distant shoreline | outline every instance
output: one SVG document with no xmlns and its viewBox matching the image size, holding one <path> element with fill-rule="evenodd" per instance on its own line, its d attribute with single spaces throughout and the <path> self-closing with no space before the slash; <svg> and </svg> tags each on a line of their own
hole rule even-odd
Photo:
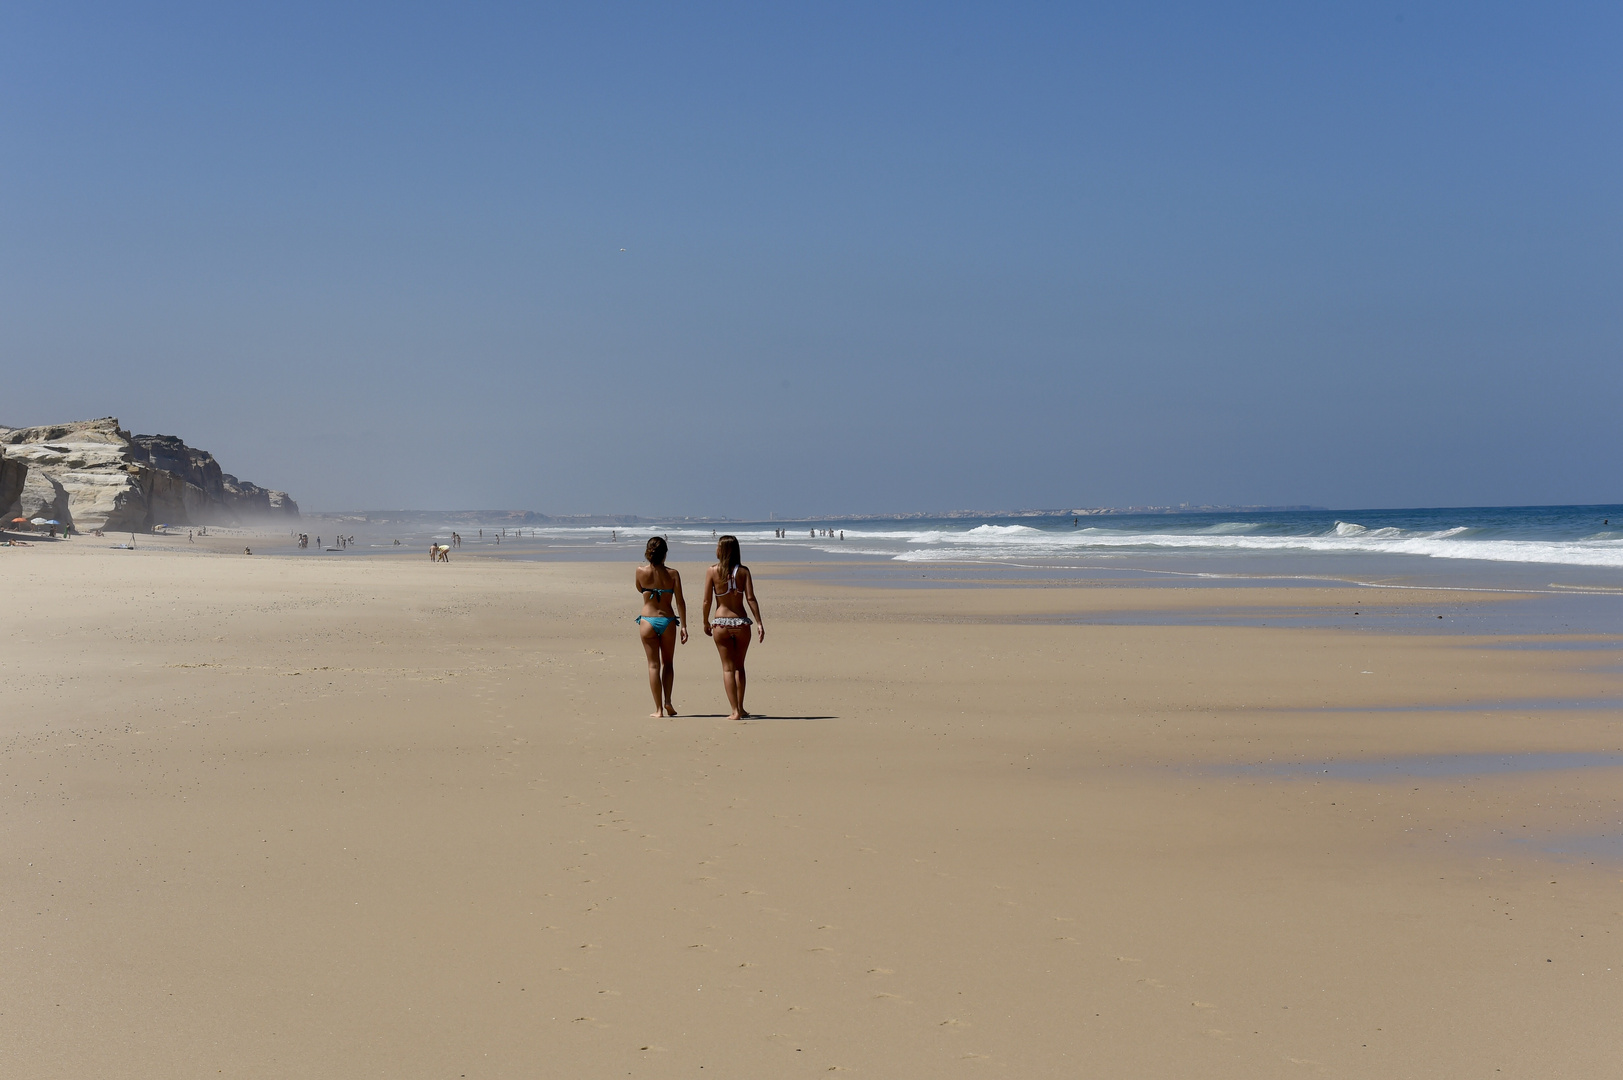
<svg viewBox="0 0 1623 1080">
<path fill-rule="evenodd" d="M 647 516 L 628 514 L 599 514 L 557 515 L 528 510 L 339 510 L 303 511 L 304 518 L 374 524 L 473 521 L 512 525 L 609 526 L 672 523 L 714 524 L 776 522 L 788 524 L 839 521 L 884 521 L 963 520 L 987 518 L 1017 518 L 1234 513 L 1330 512 L 1330 507 L 1303 504 L 1268 506 L 1208 505 L 1105 507 L 1058 509 L 920 511 L 877 514 L 834 514 L 756 518 L 693 516 Z"/>
</svg>

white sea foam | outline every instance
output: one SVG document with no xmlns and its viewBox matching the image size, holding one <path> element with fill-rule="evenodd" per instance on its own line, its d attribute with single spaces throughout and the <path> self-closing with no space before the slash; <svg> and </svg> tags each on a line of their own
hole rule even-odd
<svg viewBox="0 0 1623 1080">
<path fill-rule="evenodd" d="M 1205 535 L 1230 535 L 1256 532 L 1259 527 L 1256 523 L 1242 522 L 1225 522 L 1194 531 L 1198 534 Z"/>
<path fill-rule="evenodd" d="M 1096 555 L 1105 556 L 1141 552 L 1180 553 L 1290 553 L 1404 555 L 1443 559 L 1623 568 L 1623 540 L 1563 540 L 1465 539 L 1461 528 L 1417 535 L 1392 527 L 1373 530 L 1341 522 L 1331 533 L 1317 536 L 1273 536 L 1246 534 L 1115 532 L 1099 529 L 1047 532 L 1029 528 L 1017 533 L 964 532 L 955 534 L 938 531 L 915 534 L 905 549 L 891 554 L 895 560 L 907 562 L 1038 560 Z M 841 547 L 818 545 L 821 549 L 836 553 Z"/>
<path fill-rule="evenodd" d="M 1505 537 L 1502 529 L 1460 525 L 1420 530 L 1337 521 L 1321 531 L 1286 535 L 1268 531 L 1272 523 L 1224 522 L 1177 531 L 1177 522 L 1170 520 L 1147 529 L 1093 524 L 1082 528 L 1039 528 L 1018 524 L 982 524 L 970 526 L 851 523 L 844 528 L 844 538 L 811 535 L 812 527 L 784 526 L 788 535 L 779 538 L 773 526 L 669 527 L 553 526 L 522 529 L 526 536 L 566 546 L 603 543 L 614 533 L 625 543 L 658 531 L 675 543 L 700 546 L 712 544 L 714 532 L 731 531 L 749 550 L 774 552 L 773 557 L 792 557 L 795 550 L 893 560 L 905 563 L 978 562 L 1036 564 L 1083 558 L 1118 559 L 1136 554 L 1239 555 L 1249 554 L 1377 556 L 1390 555 L 1445 559 L 1623 569 L 1623 532 L 1613 529 L 1566 539 Z"/>
</svg>

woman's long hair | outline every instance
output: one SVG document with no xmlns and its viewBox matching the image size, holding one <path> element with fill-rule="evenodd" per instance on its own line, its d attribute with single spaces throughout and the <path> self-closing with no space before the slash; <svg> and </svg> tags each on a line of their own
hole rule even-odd
<svg viewBox="0 0 1623 1080">
<path fill-rule="evenodd" d="M 741 564 L 741 556 L 739 543 L 736 537 L 730 534 L 726 534 L 718 537 L 717 552 L 718 566 L 722 571 L 726 579 L 730 581 L 735 571 Z"/>
<path fill-rule="evenodd" d="M 648 539 L 645 549 L 645 558 L 648 563 L 653 566 L 663 567 L 667 558 L 668 548 L 666 540 L 658 535 Z"/>
</svg>

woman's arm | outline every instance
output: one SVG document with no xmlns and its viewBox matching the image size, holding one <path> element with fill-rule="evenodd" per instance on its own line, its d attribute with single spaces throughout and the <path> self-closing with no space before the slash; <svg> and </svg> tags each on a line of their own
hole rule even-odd
<svg viewBox="0 0 1623 1080">
<path fill-rule="evenodd" d="M 679 631 L 680 641 L 685 644 L 688 640 L 688 623 L 685 606 L 685 602 L 679 571 L 670 570 L 674 585 L 673 606 L 679 621 Z"/>
<path fill-rule="evenodd" d="M 747 567 L 741 567 L 739 577 L 746 601 L 753 614 L 758 634 L 758 641 L 764 641 L 764 625 L 758 603 L 753 590 L 753 576 Z"/>
<path fill-rule="evenodd" d="M 711 584 L 712 570 L 707 569 L 705 581 L 702 616 L 703 616 L 703 631 L 708 636 L 712 634 L 711 617 L 711 609 L 714 590 Z"/>
</svg>

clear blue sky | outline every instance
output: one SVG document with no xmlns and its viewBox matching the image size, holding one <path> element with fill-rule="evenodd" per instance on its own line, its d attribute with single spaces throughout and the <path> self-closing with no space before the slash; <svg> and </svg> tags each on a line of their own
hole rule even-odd
<svg viewBox="0 0 1623 1080">
<path fill-rule="evenodd" d="M 1623 501 L 1623 9 L 1614 4 L 1346 4 L 1033 5 L 9 4 L 0 9 L 0 423 L 31 424 L 108 414 L 213 450 L 230 472 L 292 492 L 307 508 L 396 507 L 740 515 L 1196 502 L 1375 506 Z"/>
</svg>

